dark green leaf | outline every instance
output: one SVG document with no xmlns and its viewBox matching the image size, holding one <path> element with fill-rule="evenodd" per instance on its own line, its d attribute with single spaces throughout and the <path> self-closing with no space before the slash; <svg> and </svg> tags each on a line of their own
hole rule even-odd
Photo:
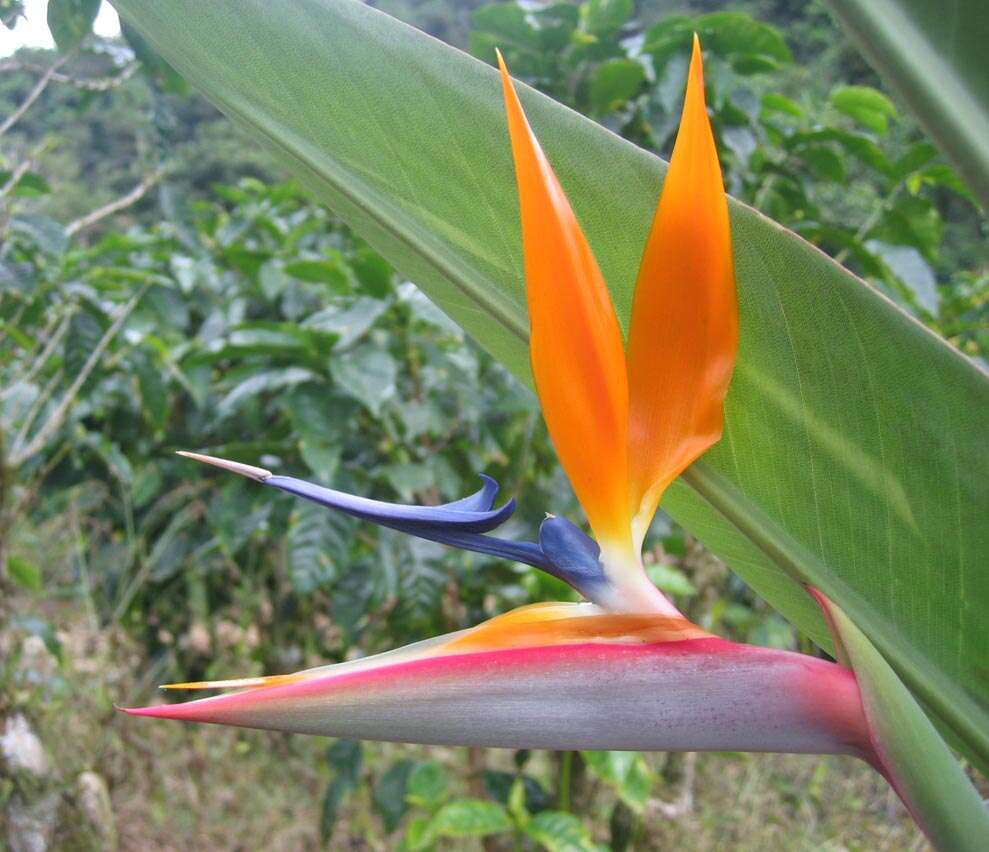
<svg viewBox="0 0 989 852">
<path fill-rule="evenodd" d="M 407 759 L 402 759 L 393 764 L 378 780 L 374 786 L 372 798 L 375 809 L 381 817 L 388 833 L 395 830 L 408 808 L 406 797 L 408 779 L 415 765 L 414 761 Z"/>
<path fill-rule="evenodd" d="M 92 30 L 92 26 L 101 5 L 101 0 L 49 0 L 47 8 L 47 20 L 49 29 L 60 51 L 64 52 L 75 48 Z"/>
</svg>

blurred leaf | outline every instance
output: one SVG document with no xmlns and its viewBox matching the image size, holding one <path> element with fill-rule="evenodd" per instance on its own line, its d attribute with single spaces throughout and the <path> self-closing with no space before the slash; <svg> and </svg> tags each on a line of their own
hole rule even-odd
<svg viewBox="0 0 989 852">
<path fill-rule="evenodd" d="M 614 59 L 596 66 L 590 81 L 590 96 L 592 108 L 596 113 L 604 113 L 620 108 L 639 91 L 646 79 L 645 70 L 639 62 L 627 59 Z"/>
<path fill-rule="evenodd" d="M 406 797 L 408 779 L 415 766 L 414 760 L 402 759 L 392 765 L 377 781 L 373 790 L 372 798 L 375 809 L 382 819 L 387 833 L 392 833 L 408 809 L 408 805 Z"/>
<path fill-rule="evenodd" d="M 12 232 L 24 234 L 34 241 L 44 253 L 54 256 L 59 256 L 63 254 L 68 246 L 69 239 L 62 225 L 49 217 L 35 214 L 25 214 L 12 217 L 9 223 L 9 227 Z"/>
<path fill-rule="evenodd" d="M 333 581 L 337 575 L 337 564 L 346 556 L 346 542 L 334 524 L 343 526 L 345 522 L 322 506 L 306 501 L 299 501 L 294 508 L 288 533 L 288 567 L 294 590 L 303 595 L 309 594 Z"/>
<path fill-rule="evenodd" d="M 632 842 L 639 821 L 634 811 L 623 801 L 619 799 L 613 806 L 609 821 L 610 837 L 610 852 L 624 852 Z"/>
<path fill-rule="evenodd" d="M 598 36 L 603 36 L 611 33 L 620 28 L 633 13 L 633 0 L 588 0 L 580 5 L 581 18 L 587 31 Z"/>
<path fill-rule="evenodd" d="M 384 301 L 365 297 L 361 297 L 344 309 L 334 306 L 329 307 L 310 316 L 303 323 L 303 327 L 316 329 L 336 335 L 338 339 L 335 348 L 339 350 L 346 349 L 362 337 L 388 308 L 388 303 Z"/>
<path fill-rule="evenodd" d="M 347 780 L 351 785 L 355 785 L 359 782 L 363 759 L 363 748 L 361 742 L 350 740 L 337 740 L 327 750 L 327 762 L 336 772 L 338 776 Z"/>
<path fill-rule="evenodd" d="M 864 244 L 868 249 L 880 257 L 889 269 L 911 292 L 919 305 L 930 314 L 936 317 L 939 311 L 939 298 L 936 279 L 931 268 L 917 249 L 911 246 L 892 245 L 876 240 L 869 240 Z"/>
<path fill-rule="evenodd" d="M 101 5 L 101 0 L 48 0 L 47 11 L 47 21 L 50 32 L 60 51 L 66 52 L 76 47 L 92 30 L 92 26 Z"/>
<path fill-rule="evenodd" d="M 776 112 L 799 118 L 804 115 L 804 110 L 794 101 L 778 93 L 769 92 L 763 95 L 761 101 L 763 109 L 768 112 Z"/>
<path fill-rule="evenodd" d="M 897 117 L 895 106 L 884 94 L 871 87 L 857 85 L 837 87 L 831 94 L 831 101 L 834 107 L 867 128 L 879 134 L 885 134 L 888 129 L 888 119 Z"/>
<path fill-rule="evenodd" d="M 350 282 L 346 272 L 337 261 L 327 260 L 299 260 L 284 265 L 283 269 L 286 274 L 303 281 L 328 284 L 334 292 L 342 294 L 347 293 L 350 288 Z"/>
<path fill-rule="evenodd" d="M 637 813 L 642 813 L 648 800 L 652 785 L 652 776 L 641 754 L 633 752 L 602 751 L 604 752 L 581 752 L 589 770 L 594 774 L 613 787 L 624 802 Z"/>
<path fill-rule="evenodd" d="M 327 787 L 322 802 L 320 824 L 320 839 L 325 844 L 331 837 L 340 806 L 359 781 L 363 756 L 361 742 L 345 740 L 339 740 L 327 749 L 327 761 L 336 772 Z"/>
<path fill-rule="evenodd" d="M 425 761 L 417 764 L 408 777 L 406 797 L 410 804 L 432 812 L 436 810 L 447 797 L 447 790 L 449 783 L 446 773 L 442 767 L 434 761 Z"/>
<path fill-rule="evenodd" d="M 70 380 L 81 374 L 86 362 L 98 344 L 103 335 L 103 328 L 88 310 L 79 310 L 72 316 L 65 339 L 63 358 L 66 374 Z"/>
<path fill-rule="evenodd" d="M 957 0 L 948 6 L 926 0 L 890 0 L 881 4 L 871 0 L 826 0 L 827 5 L 868 59 L 911 108 L 930 135 L 952 161 L 985 209 L 989 209 L 989 76 L 985 68 L 985 47 L 989 40 L 989 20 L 983 0 Z"/>
<path fill-rule="evenodd" d="M 52 624 L 46 620 L 35 616 L 14 614 L 9 622 L 13 627 L 23 630 L 31 635 L 37 636 L 42 639 L 48 652 L 60 662 L 63 662 L 63 647 Z"/>
<path fill-rule="evenodd" d="M 651 581 L 664 592 L 670 595 L 688 597 L 696 594 L 697 590 L 682 570 L 666 563 L 655 563 L 646 567 L 646 571 Z"/>
<path fill-rule="evenodd" d="M 6 191 L 17 197 L 26 197 L 31 198 L 50 193 L 51 189 L 44 177 L 34 171 L 27 171 L 21 175 L 16 184 Z M 0 169 L 0 186 L 6 186 L 13 176 L 12 171 Z"/>
<path fill-rule="evenodd" d="M 443 806 L 433 818 L 429 826 L 430 836 L 455 838 L 472 837 L 480 837 L 512 830 L 512 823 L 505 808 L 498 804 L 488 801 L 472 799 L 454 800 Z"/>
<path fill-rule="evenodd" d="M 510 798 L 516 781 L 522 779 L 525 796 L 524 808 L 531 814 L 540 812 L 549 808 L 552 801 L 550 796 L 537 779 L 529 775 L 520 776 L 513 773 L 489 769 L 485 769 L 483 775 L 485 790 L 493 799 L 508 807 Z"/>
<path fill-rule="evenodd" d="M 243 402 L 261 393 L 266 393 L 291 387 L 305 382 L 318 380 L 317 376 L 309 370 L 297 367 L 267 370 L 256 373 L 238 384 L 219 402 L 218 411 L 219 416 L 227 416 Z"/>
<path fill-rule="evenodd" d="M 7 566 L 10 576 L 18 585 L 30 591 L 40 591 L 43 586 L 43 580 L 41 570 L 34 564 L 16 555 L 12 555 L 8 557 Z"/>
<path fill-rule="evenodd" d="M 832 149 L 823 145 L 809 146 L 802 150 L 801 155 L 805 161 L 820 179 L 841 183 L 846 179 L 846 171 L 843 159 Z"/>
<path fill-rule="evenodd" d="M 398 369 L 394 360 L 388 352 L 370 344 L 362 344 L 346 353 L 335 356 L 330 364 L 331 372 L 336 383 L 352 397 L 365 405 L 374 416 L 378 416 L 381 410 L 381 406 L 395 394 Z"/>
<path fill-rule="evenodd" d="M 526 834 L 550 852 L 600 852 L 604 848 L 593 842 L 587 829 L 581 821 L 573 814 L 556 811 L 543 811 L 532 818 L 526 828 Z"/>
<path fill-rule="evenodd" d="M 539 45 L 537 34 L 527 19 L 525 11 L 515 2 L 495 3 L 478 7 L 472 12 L 471 17 L 475 29 L 496 37 L 501 47 L 509 46 L 536 49 Z M 484 57 L 489 60 L 494 57 Z"/>
<path fill-rule="evenodd" d="M 154 427 L 160 429 L 164 427 L 169 414 L 169 399 L 167 385 L 157 365 L 147 358 L 136 359 L 135 367 L 143 409 L 148 419 Z"/>
</svg>

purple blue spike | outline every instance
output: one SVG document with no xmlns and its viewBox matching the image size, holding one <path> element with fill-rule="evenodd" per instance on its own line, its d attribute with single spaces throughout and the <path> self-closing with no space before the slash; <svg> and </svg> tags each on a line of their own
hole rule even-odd
<svg viewBox="0 0 989 852">
<path fill-rule="evenodd" d="M 539 542 L 513 541 L 486 535 L 509 519 L 515 510 L 515 499 L 510 499 L 498 509 L 492 509 L 499 487 L 493 478 L 482 475 L 482 489 L 467 497 L 434 507 L 395 504 L 352 495 L 291 477 L 275 475 L 261 468 L 195 453 L 184 452 L 180 454 L 248 477 L 281 490 L 365 520 L 422 538 L 459 548 L 525 563 L 541 569 L 566 582 L 591 601 L 596 600 L 607 581 L 599 557 L 601 548 L 575 525 L 564 518 L 549 516 L 540 527 Z"/>
<path fill-rule="evenodd" d="M 473 495 L 456 502 L 432 507 L 388 503 L 348 494 L 291 477 L 272 475 L 261 480 L 265 484 L 359 518 L 414 533 L 417 527 L 435 525 L 466 532 L 482 533 L 497 528 L 514 513 L 515 502 L 512 498 L 497 510 L 483 510 L 469 507 L 491 505 L 499 486 L 488 477 L 481 490 Z"/>
</svg>

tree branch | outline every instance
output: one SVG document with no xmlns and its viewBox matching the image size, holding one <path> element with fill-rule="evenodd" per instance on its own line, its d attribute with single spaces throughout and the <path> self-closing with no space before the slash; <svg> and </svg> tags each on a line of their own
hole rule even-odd
<svg viewBox="0 0 989 852">
<path fill-rule="evenodd" d="M 0 125 L 0 137 L 18 122 L 44 91 L 56 73 L 69 59 L 71 55 L 65 55 L 57 59 L 42 75 L 21 104 Z"/>
<path fill-rule="evenodd" d="M 51 334 L 41 353 L 21 376 L 14 378 L 6 388 L 0 388 L 0 401 L 12 394 L 18 384 L 31 382 L 51 356 L 54 350 L 68 329 L 72 314 L 66 314 L 59 323 L 56 319 L 52 320 L 42 334 Z M 28 359 L 32 356 L 37 347 L 33 347 Z M 51 332 L 54 327 L 54 333 Z"/>
<path fill-rule="evenodd" d="M 25 159 L 14 168 L 9 179 L 0 188 L 0 198 L 4 197 L 13 190 L 26 173 L 32 168 L 33 162 L 29 159 Z"/>
<path fill-rule="evenodd" d="M 131 62 L 124 66 L 117 74 L 99 78 L 81 78 L 60 72 L 56 72 L 51 75 L 51 81 L 69 84 L 81 90 L 101 92 L 106 91 L 120 85 L 132 76 L 139 66 L 140 62 Z M 33 63 L 28 63 L 15 59 L 0 62 L 0 72 L 23 70 L 35 72 L 44 72 L 44 66 Z"/>
<path fill-rule="evenodd" d="M 152 173 L 148 175 L 127 194 L 107 204 L 88 213 L 66 226 L 65 231 L 70 236 L 93 225 L 103 219 L 131 206 L 141 199 L 161 178 L 164 173 L 164 169 L 158 169 Z"/>
</svg>

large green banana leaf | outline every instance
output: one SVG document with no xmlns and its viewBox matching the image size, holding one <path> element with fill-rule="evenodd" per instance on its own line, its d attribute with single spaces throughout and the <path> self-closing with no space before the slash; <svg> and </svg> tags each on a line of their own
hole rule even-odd
<svg viewBox="0 0 989 852">
<path fill-rule="evenodd" d="M 742 317 L 741 351 L 728 405 L 724 440 L 683 476 L 662 504 L 784 614 L 825 647 L 827 630 L 801 582 L 820 586 L 867 633 L 918 695 L 975 755 L 989 758 L 988 621 L 981 608 L 989 601 L 987 494 L 989 490 L 989 380 L 969 361 L 806 242 L 738 202 L 731 209 Z M 501 95 L 493 69 L 353 0 L 297 0 L 291 4 L 257 0 L 113 0 L 118 9 L 176 68 L 233 118 L 278 150 L 311 188 L 521 379 L 530 381 L 517 202 Z M 537 93 L 525 90 L 522 100 L 597 254 L 623 323 L 628 317 L 636 268 L 665 171 L 665 163 Z"/>
<path fill-rule="evenodd" d="M 985 209 L 989 212 L 989 68 L 986 61 L 989 42 L 989 6 L 985 0 L 824 0 L 881 75 L 909 105 L 929 133 L 955 165 Z"/>
</svg>

